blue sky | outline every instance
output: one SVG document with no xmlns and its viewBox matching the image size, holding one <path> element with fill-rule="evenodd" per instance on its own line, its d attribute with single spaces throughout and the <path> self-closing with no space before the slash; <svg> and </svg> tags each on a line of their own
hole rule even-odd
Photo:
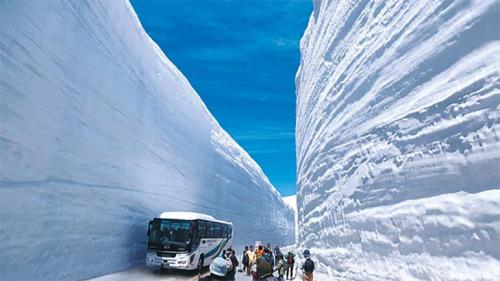
<svg viewBox="0 0 500 281">
<path fill-rule="evenodd" d="M 254 0 L 250 1 L 196 0 L 131 0 L 133 5 L 146 31 L 187 78 L 220 124 L 260 165 L 271 181 L 284 196 L 295 193 L 295 94 L 294 77 L 300 62 L 299 43 L 313 7 L 311 1 Z"/>
</svg>

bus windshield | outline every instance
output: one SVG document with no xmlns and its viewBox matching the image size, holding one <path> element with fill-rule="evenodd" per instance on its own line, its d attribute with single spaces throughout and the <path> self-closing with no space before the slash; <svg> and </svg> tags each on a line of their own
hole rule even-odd
<svg viewBox="0 0 500 281">
<path fill-rule="evenodd" d="M 149 242 L 165 244 L 169 243 L 176 244 L 185 244 L 190 243 L 191 237 L 191 227 L 192 223 L 191 221 L 181 220 L 162 219 L 160 220 L 156 219 L 152 221 L 150 228 Z"/>
</svg>

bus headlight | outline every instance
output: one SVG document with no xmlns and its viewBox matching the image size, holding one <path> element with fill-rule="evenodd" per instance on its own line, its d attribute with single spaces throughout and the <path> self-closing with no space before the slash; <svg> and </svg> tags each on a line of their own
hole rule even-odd
<svg viewBox="0 0 500 281">
<path fill-rule="evenodd" d="M 181 254 L 183 255 L 178 255 L 177 265 L 187 265 L 192 264 L 193 260 L 194 260 L 195 254 L 189 255 L 189 256 L 186 254 Z"/>
</svg>

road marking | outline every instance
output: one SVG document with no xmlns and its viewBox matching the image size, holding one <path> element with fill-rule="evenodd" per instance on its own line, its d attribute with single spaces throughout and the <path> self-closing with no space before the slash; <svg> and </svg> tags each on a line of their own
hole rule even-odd
<svg viewBox="0 0 500 281">
<path fill-rule="evenodd" d="M 202 277 L 204 277 L 210 275 L 207 273 L 205 273 L 200 276 L 197 275 L 187 280 L 188 281 L 195 281 L 200 280 L 197 278 Z"/>
</svg>

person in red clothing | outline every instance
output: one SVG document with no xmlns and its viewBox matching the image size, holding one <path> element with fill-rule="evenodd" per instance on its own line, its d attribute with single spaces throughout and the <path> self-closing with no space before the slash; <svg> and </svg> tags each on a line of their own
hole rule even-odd
<svg viewBox="0 0 500 281">
<path fill-rule="evenodd" d="M 264 254 L 264 247 L 261 245 L 260 244 L 256 250 L 256 259 L 259 260 Z"/>
</svg>

